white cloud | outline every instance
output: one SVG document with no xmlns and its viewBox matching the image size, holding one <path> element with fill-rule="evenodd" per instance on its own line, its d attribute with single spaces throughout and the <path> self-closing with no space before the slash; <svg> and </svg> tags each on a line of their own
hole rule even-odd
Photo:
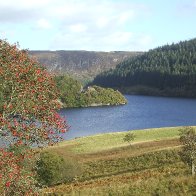
<svg viewBox="0 0 196 196">
<path fill-rule="evenodd" d="M 48 29 L 52 28 L 52 26 L 49 21 L 45 20 L 47 19 L 41 18 L 43 19 L 39 19 L 37 22 L 37 27 L 40 29 Z"/>
<path fill-rule="evenodd" d="M 106 27 L 109 23 L 110 22 L 108 17 L 100 17 L 96 20 L 96 24 L 98 28 L 102 28 Z"/>
<path fill-rule="evenodd" d="M 9 8 L 22 9 L 29 8 L 33 9 L 32 8 L 36 7 L 36 8 L 41 6 L 45 6 L 53 2 L 51 1 L 53 0 L 27 0 L 29 1 L 25 0 L 8 0 L 4 1 L 0 1 L 0 7 Z"/>
<path fill-rule="evenodd" d="M 142 16 L 145 11 L 145 7 L 140 5 L 136 5 L 126 1 L 116 1 L 90 0 L 86 1 L 77 1 L 77 4 L 75 4 L 71 1 L 65 5 L 60 8 L 55 7 L 55 15 L 59 18 L 61 18 L 62 24 L 61 22 L 60 31 L 54 37 L 53 43 L 51 43 L 51 49 L 68 49 L 75 50 L 73 49 L 90 50 L 103 50 L 107 51 L 120 50 L 131 50 L 140 49 L 137 47 L 141 46 L 146 47 L 150 41 L 150 36 L 139 36 L 134 34 L 131 30 L 132 23 L 140 16 L 140 11 Z"/>
<path fill-rule="evenodd" d="M 71 31 L 71 32 L 75 33 L 79 33 L 84 32 L 88 29 L 87 28 L 85 25 L 81 24 L 76 24 L 72 25 L 69 27 Z"/>
<path fill-rule="evenodd" d="M 111 45 L 117 45 L 115 46 L 122 45 L 126 44 L 132 39 L 133 35 L 131 32 L 114 32 L 114 33 L 108 36 L 106 36 L 105 42 Z"/>
<path fill-rule="evenodd" d="M 123 13 L 119 15 L 118 20 L 118 21 L 120 24 L 124 24 L 129 21 L 133 19 L 135 15 L 134 11 L 132 10 L 128 11 L 130 12 L 126 12 L 124 13 L 123 11 Z"/>
<path fill-rule="evenodd" d="M 98 50 L 131 50 L 131 44 L 135 43 L 133 39 L 139 39 L 139 37 L 133 34 L 134 23 L 139 18 L 144 15 L 146 11 L 146 7 L 140 3 L 135 4 L 131 1 L 123 0 L 118 1 L 110 0 L 36 0 L 7 0 L 3 1 L 0 1 L 0 20 L 1 24 L 8 23 L 11 25 L 20 25 L 23 23 L 26 27 L 28 26 L 34 30 L 42 29 L 42 34 L 46 30 L 50 29 L 51 38 L 49 39 L 54 41 L 50 44 L 52 49 L 75 49 Z M 138 44 L 148 45 L 148 38 L 138 40 Z M 16 39 L 20 41 L 20 38 Z"/>
<path fill-rule="evenodd" d="M 103 34 L 100 36 L 96 36 L 95 38 L 94 34 L 83 34 L 79 37 L 75 34 L 71 34 L 67 33 L 63 34 L 57 34 L 54 39 L 53 42 L 50 47 L 51 50 L 56 50 L 56 48 L 60 49 L 71 50 L 83 50 L 108 51 L 129 50 L 127 51 L 142 50 L 147 50 L 148 48 L 148 44 L 152 44 L 152 38 L 148 35 L 138 35 L 131 32 L 117 31 L 119 32 L 114 32 L 110 34 Z"/>
</svg>

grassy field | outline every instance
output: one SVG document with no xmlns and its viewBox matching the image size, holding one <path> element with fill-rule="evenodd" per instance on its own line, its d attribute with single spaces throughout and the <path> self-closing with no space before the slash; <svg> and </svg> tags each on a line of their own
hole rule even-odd
<svg viewBox="0 0 196 196">
<path fill-rule="evenodd" d="M 73 140 L 61 142 L 57 147 L 60 147 L 73 146 L 72 150 L 76 153 L 90 153 L 117 148 L 128 145 L 128 144 L 123 141 L 124 136 L 129 132 L 113 132 L 115 133 L 110 133 L 102 134 L 91 136 L 78 138 Z M 176 138 L 179 136 L 179 131 L 180 127 L 172 127 L 168 128 L 162 128 L 152 129 L 138 130 L 130 131 L 135 134 L 136 137 L 133 143 L 151 141 L 167 139 Z"/>
<path fill-rule="evenodd" d="M 182 162 L 179 155 L 180 148 L 179 135 L 180 126 L 175 128 L 165 128 L 133 131 L 136 136 L 136 138 L 132 144 L 124 143 L 123 138 L 127 132 L 102 134 L 94 136 L 85 137 L 63 142 L 56 146 L 49 149 L 50 152 L 54 152 L 64 157 L 65 159 L 69 157 L 78 162 L 82 168 L 82 173 L 72 182 L 48 188 L 43 190 L 43 195 L 82 195 L 86 196 L 91 195 L 103 196 L 116 195 L 146 195 L 196 195 L 196 179 L 191 177 L 189 167 Z"/>
</svg>

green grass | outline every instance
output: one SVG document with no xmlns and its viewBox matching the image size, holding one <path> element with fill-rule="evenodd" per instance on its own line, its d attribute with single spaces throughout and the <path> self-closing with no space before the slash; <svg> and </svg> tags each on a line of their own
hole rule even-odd
<svg viewBox="0 0 196 196">
<path fill-rule="evenodd" d="M 74 159 L 77 160 L 82 168 L 82 173 L 72 182 L 48 188 L 43 190 L 43 195 L 57 196 L 55 195 L 96 196 L 115 196 L 119 195 L 142 196 L 154 195 L 158 196 L 165 195 L 183 195 L 181 196 L 188 195 L 189 196 L 196 195 L 196 179 L 192 177 L 190 168 L 182 162 L 179 153 L 181 145 L 178 138 L 179 136 L 179 131 L 182 127 L 171 128 L 164 128 L 133 131 L 136 137 L 132 145 L 124 142 L 123 138 L 127 132 L 102 134 L 74 139 L 75 140 L 65 141 L 54 147 L 47 150 L 55 152 L 62 155 L 65 158 L 70 156 Z"/>
<path fill-rule="evenodd" d="M 130 144 L 124 142 L 123 139 L 127 132 L 116 132 L 114 133 L 110 133 L 102 134 L 91 136 L 78 138 L 73 140 L 63 142 L 58 145 L 60 147 L 68 146 L 69 145 L 73 145 L 73 149 L 72 147 L 73 152 L 80 153 L 94 153 L 100 151 L 111 149 L 125 146 Z M 172 127 L 168 128 L 158 128 L 154 129 L 136 130 L 132 131 L 135 135 L 136 137 L 133 143 L 150 141 L 167 139 L 176 138 L 179 136 L 179 129 L 182 127 Z"/>
</svg>

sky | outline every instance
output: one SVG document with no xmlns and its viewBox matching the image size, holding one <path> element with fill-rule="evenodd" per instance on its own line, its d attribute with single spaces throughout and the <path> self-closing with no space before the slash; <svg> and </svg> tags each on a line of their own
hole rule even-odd
<svg viewBox="0 0 196 196">
<path fill-rule="evenodd" d="M 21 49 L 38 50 L 77 50 L 100 51 L 146 51 L 167 44 L 176 43 L 180 41 L 192 39 L 196 37 L 196 0 L 0 0 L 0 39 L 6 39 L 10 44 L 19 43 Z"/>
</svg>

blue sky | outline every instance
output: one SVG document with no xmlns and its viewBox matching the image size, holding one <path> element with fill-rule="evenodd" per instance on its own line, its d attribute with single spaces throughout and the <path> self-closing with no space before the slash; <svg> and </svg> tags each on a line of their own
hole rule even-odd
<svg viewBox="0 0 196 196">
<path fill-rule="evenodd" d="M 145 51 L 168 43 L 169 44 L 191 39 L 196 37 L 196 0 L 4 0 L 0 0 L 0 39 L 5 39 L 11 43 L 19 42 L 21 49 L 38 50 L 82 50 L 105 51 Z"/>
</svg>

